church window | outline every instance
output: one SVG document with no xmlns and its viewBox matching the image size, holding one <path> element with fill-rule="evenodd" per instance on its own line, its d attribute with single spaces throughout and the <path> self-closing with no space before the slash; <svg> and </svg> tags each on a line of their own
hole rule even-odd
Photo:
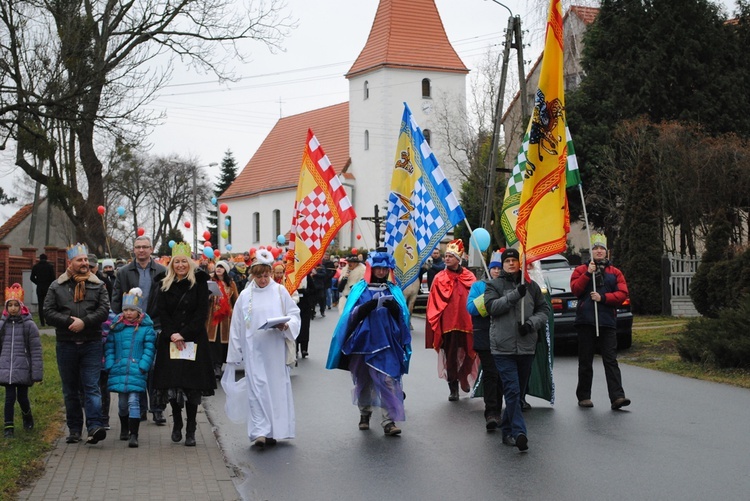
<svg viewBox="0 0 750 501">
<path fill-rule="evenodd" d="M 260 240 L 260 215 L 258 212 L 254 212 L 253 215 L 253 231 L 254 237 L 253 241 L 255 242 L 259 242 Z"/>
<path fill-rule="evenodd" d="M 365 130 L 364 135 L 364 150 L 369 150 L 369 131 L 367 130 Z"/>
<path fill-rule="evenodd" d="M 421 84 L 422 86 L 422 97 L 425 98 L 431 97 L 431 83 L 429 79 L 425 78 L 426 79 L 423 79 Z"/>
</svg>

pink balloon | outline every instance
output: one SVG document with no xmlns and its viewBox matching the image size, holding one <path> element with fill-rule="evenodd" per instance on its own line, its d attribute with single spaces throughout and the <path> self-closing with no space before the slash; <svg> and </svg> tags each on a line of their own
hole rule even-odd
<svg viewBox="0 0 750 501">
<path fill-rule="evenodd" d="M 204 247 L 207 247 L 212 248 L 212 243 L 209 241 L 204 241 Z"/>
</svg>

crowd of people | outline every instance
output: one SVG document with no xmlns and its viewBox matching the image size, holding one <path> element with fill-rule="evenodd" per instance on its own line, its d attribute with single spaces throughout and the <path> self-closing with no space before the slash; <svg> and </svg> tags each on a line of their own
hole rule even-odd
<svg viewBox="0 0 750 501">
<path fill-rule="evenodd" d="M 253 446 L 262 449 L 295 436 L 295 419 L 290 372 L 298 360 L 308 358 L 311 320 L 335 307 L 341 312 L 330 343 L 326 367 L 351 372 L 353 401 L 359 411 L 359 430 L 369 430 L 372 413 L 379 407 L 384 435 L 394 437 L 402 433 L 398 423 L 405 420 L 403 376 L 408 373 L 412 351 L 409 306 L 394 278 L 395 260 L 384 247 L 370 252 L 365 263 L 360 254 L 341 258 L 326 254 L 291 294 L 285 284 L 287 270 L 294 259 L 293 250 L 278 256 L 264 249 L 240 255 L 239 259 L 195 262 L 190 246 L 183 242 L 174 245 L 168 260 L 155 260 L 150 238 L 141 235 L 134 240 L 132 261 L 118 268 L 112 259 L 99 260 L 80 243 L 67 250 L 67 269 L 56 278 L 44 254 L 31 272 L 40 303 L 40 324 L 55 327 L 57 362 L 62 384 L 69 443 L 80 443 L 85 426 L 87 444 L 94 445 L 108 436 L 110 393 L 118 394 L 119 438 L 138 448 L 139 427 L 151 412 L 155 425 L 167 424 L 167 403 L 172 414 L 171 440 L 195 447 L 196 415 L 203 398 L 214 394 L 219 378 L 227 393 L 228 406 L 245 409 L 242 418 Z M 424 267 L 430 287 L 425 326 L 425 347 L 437 353 L 437 375 L 448 383 L 448 401 L 458 401 L 460 392 L 483 396 L 486 431 L 501 430 L 503 443 L 527 451 L 529 439 L 523 413 L 537 341 L 544 335 L 551 308 L 540 286 L 523 275 L 519 251 L 509 248 L 492 254 L 488 276 L 479 281 L 466 265 L 462 240 L 453 240 L 442 254 L 438 248 Z M 595 344 L 600 343 L 612 410 L 631 404 L 625 396 L 616 359 L 615 309 L 629 296 L 623 274 L 607 260 L 606 238 L 595 234 L 591 263 L 576 267 L 571 279 L 572 291 L 579 297 L 576 324 L 579 334 L 578 406 L 592 408 L 591 392 Z M 24 290 L 17 284 L 5 290 L 5 306 L 0 323 L 0 382 L 6 389 L 4 437 L 14 437 L 14 406 L 18 402 L 26 431 L 34 426 L 27 389 L 43 377 L 39 331 L 23 301 Z M 244 372 L 244 381 L 235 379 L 236 369 Z"/>
</svg>

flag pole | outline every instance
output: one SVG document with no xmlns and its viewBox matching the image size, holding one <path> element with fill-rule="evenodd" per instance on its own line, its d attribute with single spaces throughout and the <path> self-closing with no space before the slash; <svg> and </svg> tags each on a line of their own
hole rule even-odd
<svg viewBox="0 0 750 501">
<path fill-rule="evenodd" d="M 578 186 L 582 204 L 589 245 L 590 255 L 593 261 L 593 248 L 591 244 L 591 236 L 590 227 L 588 219 L 585 201 L 581 183 L 579 183 Z M 594 302 L 595 324 L 596 332 L 596 336 L 599 337 L 598 310 L 598 306 L 597 302 Z M 592 287 L 595 292 L 596 290 L 596 278 L 595 273 L 592 277 Z"/>
<path fill-rule="evenodd" d="M 470 232 L 470 246 L 471 244 L 471 240 L 475 238 L 473 234 L 474 232 L 467 218 L 465 218 L 464 221 L 466 225 Z M 490 278 L 489 270 L 484 258 L 484 256 L 483 255 L 481 261 L 485 271 L 487 277 Z M 475 240 L 473 241 L 477 243 L 477 249 L 478 247 L 478 242 Z"/>
</svg>

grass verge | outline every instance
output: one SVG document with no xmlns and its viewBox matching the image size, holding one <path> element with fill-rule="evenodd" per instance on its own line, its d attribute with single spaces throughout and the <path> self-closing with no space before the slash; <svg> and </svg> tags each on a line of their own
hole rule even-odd
<svg viewBox="0 0 750 501">
<path fill-rule="evenodd" d="M 20 408 L 16 402 L 14 417 L 15 437 L 10 439 L 0 438 L 0 500 L 15 499 L 15 495 L 30 484 L 44 472 L 45 460 L 54 443 L 61 434 L 61 424 L 64 420 L 64 408 L 59 373 L 57 368 L 54 336 L 42 335 L 42 342 L 44 365 L 44 379 L 42 383 L 34 384 L 29 391 L 32 413 L 36 424 L 32 431 L 23 430 Z"/>
<path fill-rule="evenodd" d="M 727 384 L 750 389 L 750 371 L 738 369 L 721 369 L 685 362 L 681 360 L 676 348 L 676 340 L 684 330 L 688 320 L 680 318 L 670 317 L 636 316 L 634 320 L 633 329 L 633 343 L 630 349 L 620 352 L 618 358 L 621 362 L 674 374 L 686 377 Z"/>
</svg>

